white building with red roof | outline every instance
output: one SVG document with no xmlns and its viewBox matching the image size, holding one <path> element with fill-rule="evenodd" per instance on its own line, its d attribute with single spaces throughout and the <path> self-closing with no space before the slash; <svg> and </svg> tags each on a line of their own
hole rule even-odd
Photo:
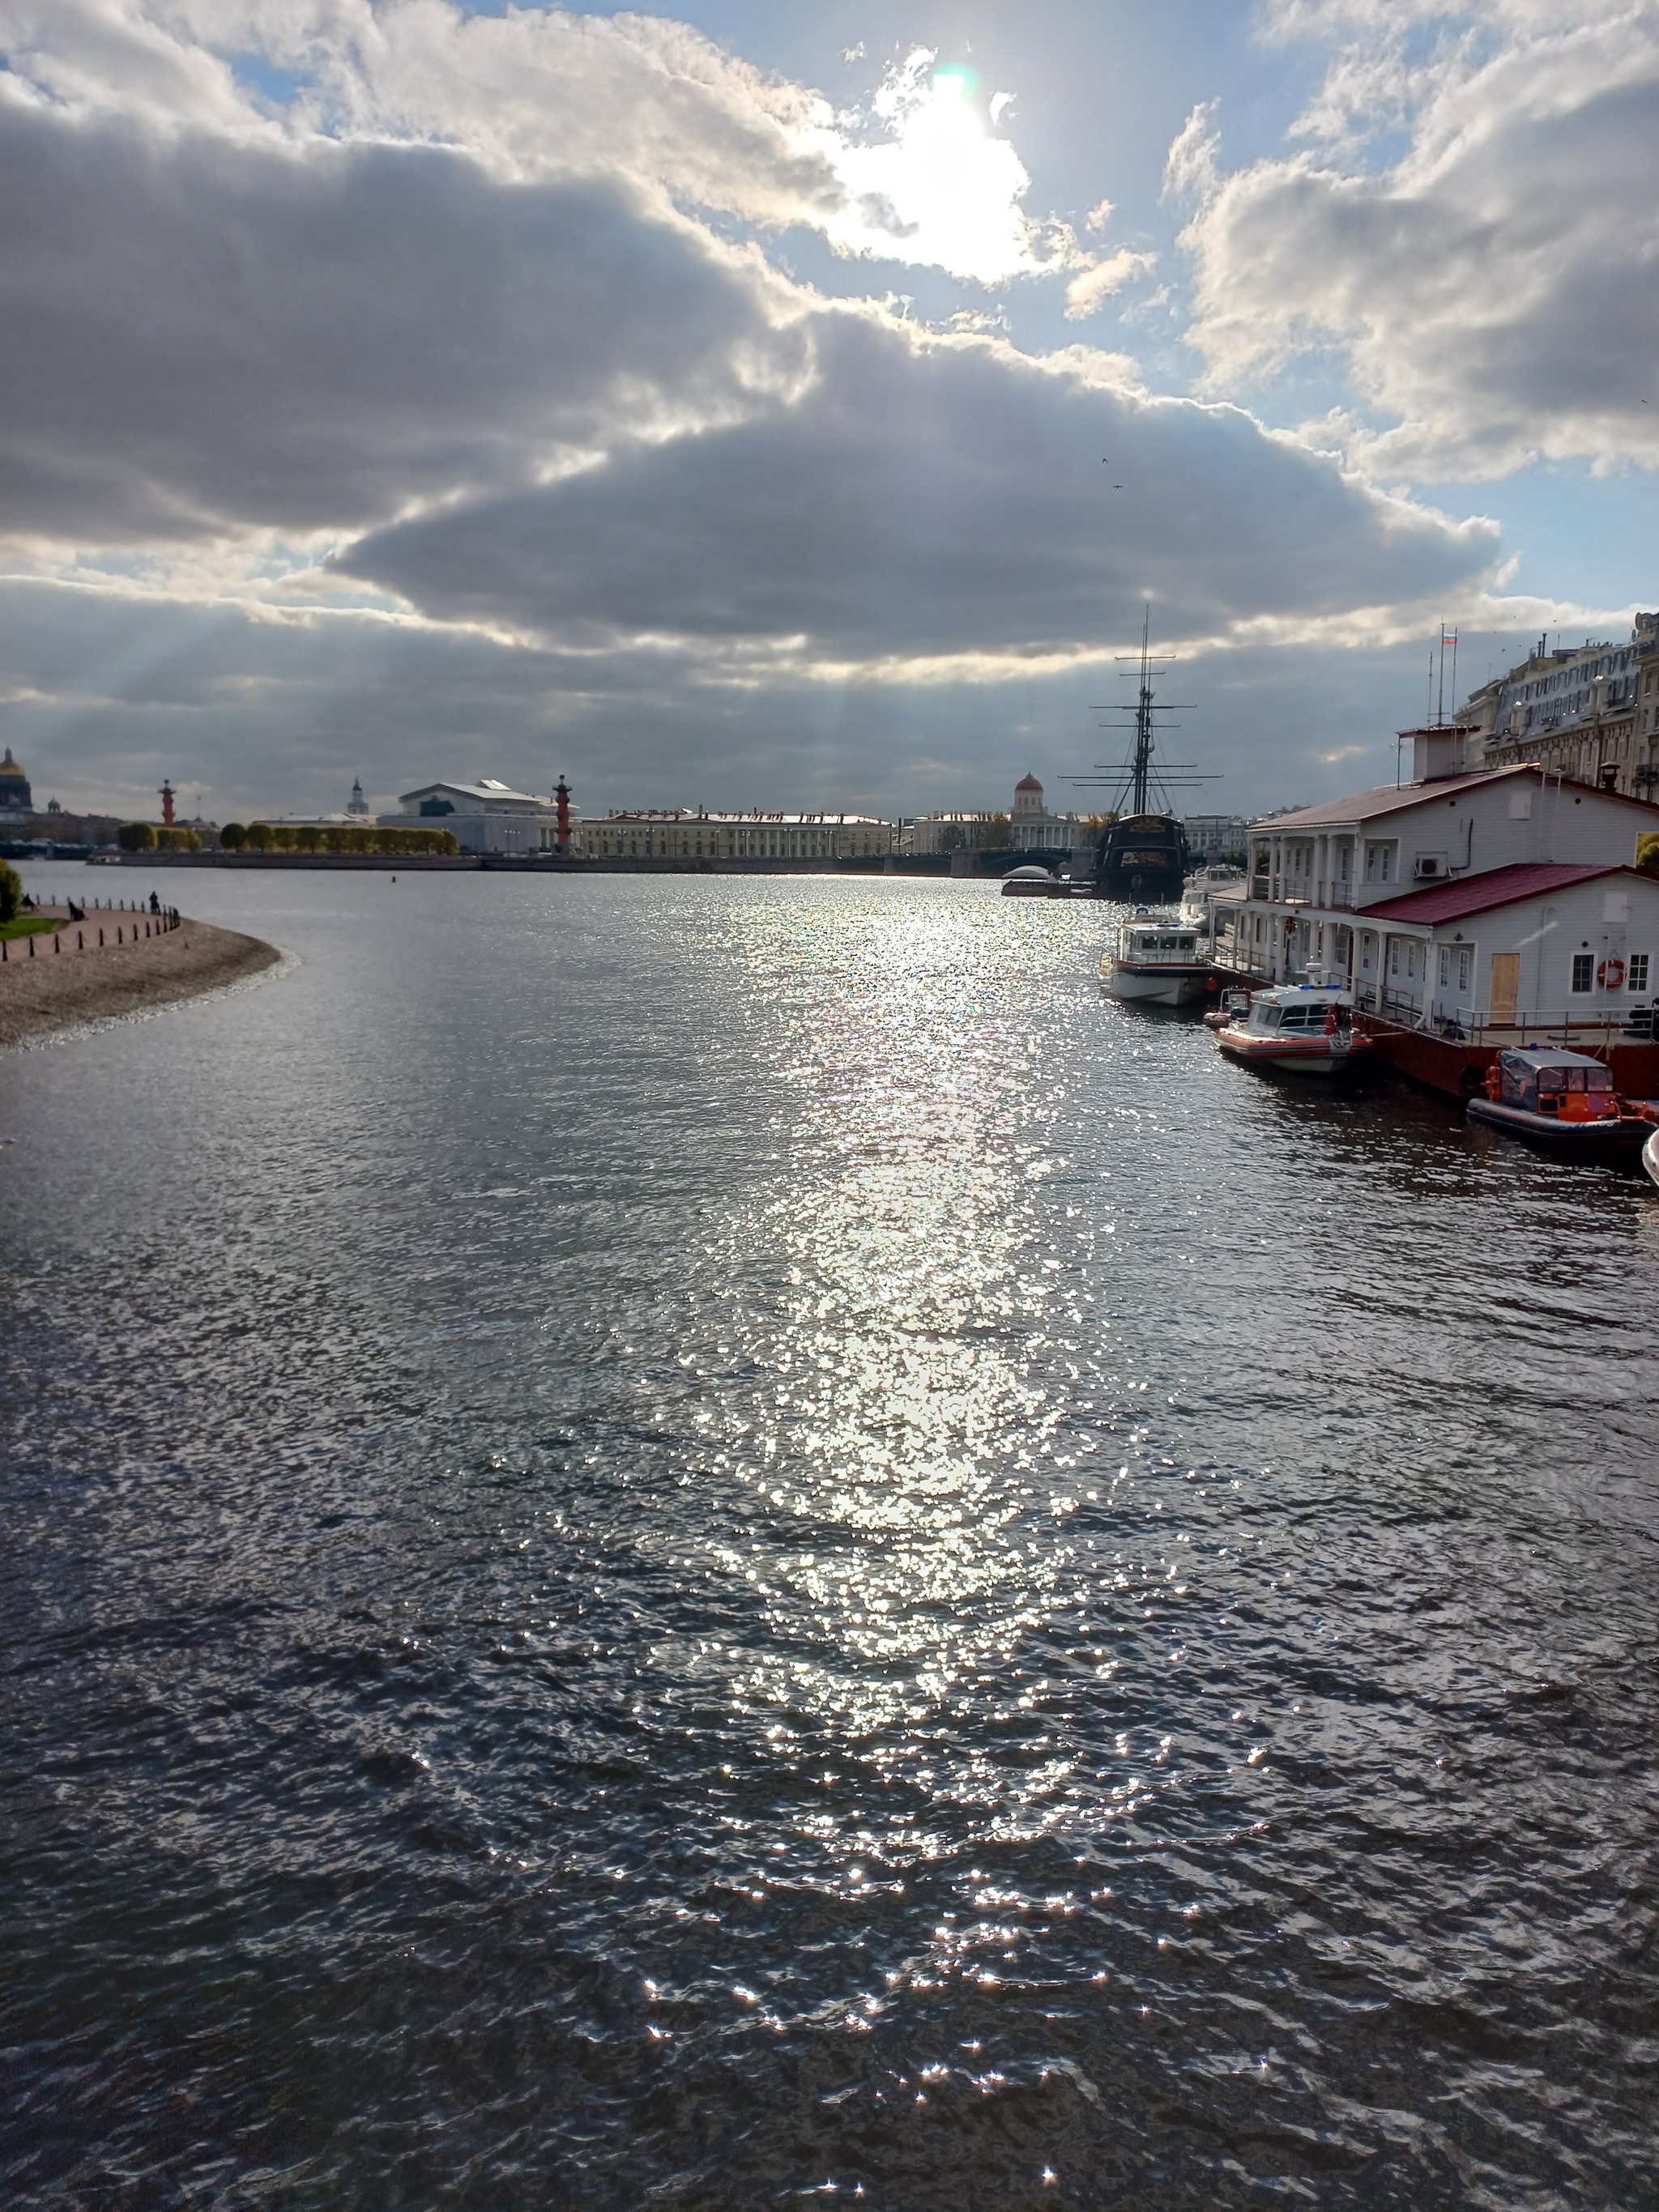
<svg viewBox="0 0 1659 2212">
<path fill-rule="evenodd" d="M 1463 732 L 1413 732 L 1415 780 L 1252 823 L 1246 886 L 1227 916 L 1224 956 L 1243 971 L 1275 981 L 1304 980 L 1311 969 L 1354 992 L 1358 1006 L 1412 1024 L 1488 1022 L 1499 1013 L 1620 1024 L 1632 1016 L 1644 1030 L 1659 981 L 1659 878 L 1638 872 L 1636 864 L 1650 852 L 1659 860 L 1659 805 L 1561 778 L 1531 764 L 1470 772 L 1462 767 Z"/>
<path fill-rule="evenodd" d="M 1360 1004 L 1399 1021 L 1484 1042 L 1588 1030 L 1647 1037 L 1653 1034 L 1653 1001 L 1659 990 L 1659 876 L 1628 866 L 1521 862 L 1457 881 L 1434 884 L 1365 908 L 1356 996 Z"/>
</svg>

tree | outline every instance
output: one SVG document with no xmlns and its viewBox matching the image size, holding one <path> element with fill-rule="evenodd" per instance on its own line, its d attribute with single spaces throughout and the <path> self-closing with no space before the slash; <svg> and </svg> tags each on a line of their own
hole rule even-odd
<svg viewBox="0 0 1659 2212">
<path fill-rule="evenodd" d="M 233 822 L 223 824 L 219 834 L 219 842 L 222 849 L 232 851 L 242 851 L 247 842 L 247 831 L 244 825 Z"/>
<path fill-rule="evenodd" d="M 272 842 L 272 833 L 270 824 L 256 820 L 246 826 L 245 836 L 246 844 L 248 848 L 261 851 L 268 849 Z"/>
<path fill-rule="evenodd" d="M 0 923 L 8 922 L 15 919 L 19 912 L 22 896 L 21 880 L 15 870 L 7 862 L 0 860 Z"/>
<path fill-rule="evenodd" d="M 155 833 L 154 841 L 159 848 L 170 850 L 198 851 L 202 848 L 200 834 L 191 828 L 179 825 L 163 828 Z"/>
<path fill-rule="evenodd" d="M 151 851 L 156 848 L 157 837 L 154 825 L 145 822 L 129 822 L 122 825 L 118 834 L 118 841 L 121 849 L 130 852 Z"/>
</svg>

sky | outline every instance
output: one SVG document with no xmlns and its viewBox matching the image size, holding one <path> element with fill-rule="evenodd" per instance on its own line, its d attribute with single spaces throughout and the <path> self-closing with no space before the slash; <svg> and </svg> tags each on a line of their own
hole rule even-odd
<svg viewBox="0 0 1659 2212">
<path fill-rule="evenodd" d="M 1121 754 L 1115 718 L 1146 607 L 1180 716 L 1164 752 L 1203 771 L 1186 810 L 1250 813 L 1392 780 L 1397 731 L 1423 719 L 1441 623 L 1457 627 L 1461 689 L 1515 660 L 1534 638 L 1623 637 L 1659 586 L 1659 1 L 1049 0 L 707 0 L 672 15 L 392 0 L 0 0 L 0 729 L 46 799 L 154 817 L 163 776 L 210 820 L 339 810 L 358 775 L 377 810 L 433 777 L 491 775 L 539 793 L 568 775 L 580 805 L 919 810 L 1002 805 L 1029 767 L 1059 807 L 1096 803 L 1079 777 Z"/>
</svg>

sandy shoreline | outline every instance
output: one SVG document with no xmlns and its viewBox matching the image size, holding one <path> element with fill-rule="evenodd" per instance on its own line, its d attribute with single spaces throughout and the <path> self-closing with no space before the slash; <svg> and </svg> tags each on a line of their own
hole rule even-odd
<svg viewBox="0 0 1659 2212">
<path fill-rule="evenodd" d="M 31 959 L 26 940 L 11 940 L 0 974 L 0 1048 L 17 1046 L 68 1027 L 175 1003 L 259 973 L 282 957 L 276 948 L 251 937 L 186 919 L 177 929 L 145 940 L 95 947 L 98 926 L 112 937 L 114 926 L 144 918 L 99 911 L 82 925 L 62 924 L 63 951 L 54 955 L 51 935 L 35 939 L 36 955 Z M 77 931 L 90 941 L 85 951 L 73 951 Z"/>
</svg>

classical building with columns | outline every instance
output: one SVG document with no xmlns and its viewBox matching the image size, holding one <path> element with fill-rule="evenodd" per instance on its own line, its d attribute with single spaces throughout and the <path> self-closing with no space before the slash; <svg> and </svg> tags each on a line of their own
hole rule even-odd
<svg viewBox="0 0 1659 2212">
<path fill-rule="evenodd" d="M 897 849 L 897 826 L 889 820 L 852 813 L 748 811 L 738 814 L 697 808 L 614 811 L 584 824 L 581 849 L 595 860 L 663 862 L 734 861 L 774 865 L 826 865 L 843 860 L 881 858 Z"/>
<path fill-rule="evenodd" d="M 1043 785 L 1029 771 L 1016 786 L 1010 817 L 1009 844 L 1013 849 L 1073 851 L 1091 842 L 1087 824 L 1074 815 L 1056 816 L 1047 809 Z"/>
</svg>

